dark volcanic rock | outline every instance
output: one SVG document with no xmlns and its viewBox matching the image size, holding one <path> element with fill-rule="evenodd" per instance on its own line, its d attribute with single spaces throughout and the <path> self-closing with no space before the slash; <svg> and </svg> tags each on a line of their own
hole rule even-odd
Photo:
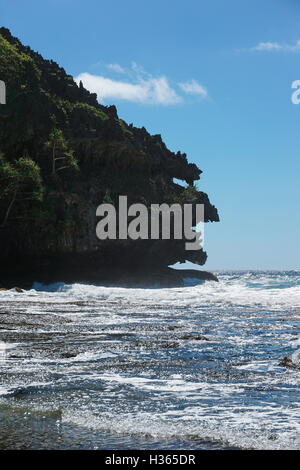
<svg viewBox="0 0 300 470">
<path fill-rule="evenodd" d="M 184 278 L 192 278 L 202 280 L 209 280 L 219 282 L 218 278 L 212 273 L 205 271 L 196 270 L 190 269 L 185 269 L 181 270 L 181 269 L 176 270 L 179 272 L 183 279 Z"/>
</svg>

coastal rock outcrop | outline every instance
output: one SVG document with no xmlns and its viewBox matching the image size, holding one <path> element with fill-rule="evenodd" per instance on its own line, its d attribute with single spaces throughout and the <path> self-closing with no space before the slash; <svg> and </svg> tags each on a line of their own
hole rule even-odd
<svg viewBox="0 0 300 470">
<path fill-rule="evenodd" d="M 207 195 L 197 189 L 194 183 L 200 178 L 201 170 L 193 163 L 189 163 L 185 153 L 173 153 L 165 145 L 160 135 L 150 135 L 145 128 L 137 128 L 118 117 L 116 106 L 102 106 L 97 100 L 97 96 L 85 89 L 81 82 L 77 84 L 55 61 L 44 59 L 40 54 L 25 46 L 5 28 L 0 28 L 0 79 L 7 84 L 7 104 L 0 106 L 0 256 L 1 265 L 0 274 L 2 279 L 13 278 L 17 283 L 24 276 L 37 279 L 44 276 L 54 279 L 61 277 L 99 277 L 108 268 L 116 271 L 162 272 L 171 264 L 188 260 L 200 265 L 205 263 L 207 256 L 203 250 L 185 251 L 185 240 L 178 240 L 173 237 L 169 240 L 110 240 L 100 241 L 96 236 L 96 208 L 104 202 L 116 205 L 120 195 L 128 195 L 128 204 L 142 203 L 148 207 L 152 204 L 205 204 L 205 222 L 219 221 L 217 209 L 211 204 Z M 174 177 L 187 183 L 187 188 L 175 183 Z"/>
</svg>

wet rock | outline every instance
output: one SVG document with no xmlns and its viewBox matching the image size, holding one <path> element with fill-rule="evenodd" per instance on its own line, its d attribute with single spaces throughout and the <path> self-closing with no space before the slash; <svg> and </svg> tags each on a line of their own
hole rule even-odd
<svg viewBox="0 0 300 470">
<path fill-rule="evenodd" d="M 190 278 L 202 280 L 209 280 L 217 282 L 219 282 L 218 278 L 212 273 L 210 272 L 198 270 L 189 269 L 185 270 L 185 269 L 182 270 L 180 269 L 176 270 L 183 279 L 186 278 Z"/>
<path fill-rule="evenodd" d="M 9 290 L 20 293 L 24 292 L 24 290 L 22 288 L 18 287 L 13 287 L 10 289 Z M 1 286 L 0 287 L 0 291 L 7 291 L 8 289 Z"/>
<path fill-rule="evenodd" d="M 296 370 L 300 370 L 300 363 L 294 362 L 292 358 L 288 356 L 285 356 L 280 360 L 279 365 L 285 367 Z"/>
<path fill-rule="evenodd" d="M 77 356 L 79 354 L 77 353 L 65 352 L 67 353 L 62 353 L 61 357 L 64 358 L 73 358 Z"/>
<path fill-rule="evenodd" d="M 185 340 L 191 340 L 204 341 L 208 341 L 210 340 L 206 337 L 200 334 L 187 334 L 182 336 L 178 339 Z"/>
</svg>

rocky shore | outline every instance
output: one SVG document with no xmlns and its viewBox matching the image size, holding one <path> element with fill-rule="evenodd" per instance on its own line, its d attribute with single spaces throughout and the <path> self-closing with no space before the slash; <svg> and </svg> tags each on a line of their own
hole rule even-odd
<svg viewBox="0 0 300 470">
<path fill-rule="evenodd" d="M 189 270 L 179 269 L 175 269 L 168 267 L 154 267 L 146 269 L 138 266 L 134 268 L 110 267 L 103 269 L 96 267 L 77 265 L 70 263 L 64 266 L 56 260 L 55 263 L 53 259 L 43 265 L 37 266 L 21 265 L 16 272 L 15 267 L 11 270 L 7 269 L 5 278 L 1 278 L 0 290 L 10 289 L 14 288 L 21 293 L 23 289 L 30 289 L 35 281 L 44 284 L 50 284 L 55 282 L 74 283 L 88 283 L 96 285 L 126 287 L 180 287 L 184 286 L 184 279 L 190 278 L 205 281 L 214 281 L 218 282 L 218 278 L 210 272 L 190 269 Z"/>
</svg>

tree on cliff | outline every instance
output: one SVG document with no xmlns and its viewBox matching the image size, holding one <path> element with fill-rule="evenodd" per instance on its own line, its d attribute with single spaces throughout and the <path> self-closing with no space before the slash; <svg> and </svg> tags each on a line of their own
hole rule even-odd
<svg viewBox="0 0 300 470">
<path fill-rule="evenodd" d="M 39 166 L 34 161 L 27 157 L 23 157 L 13 163 L 7 162 L 1 154 L 0 156 L 0 207 L 5 211 L 1 222 L 0 223 L 0 228 L 5 227 L 14 206 L 25 201 L 41 201 L 43 197 L 43 188 L 41 175 Z"/>
<path fill-rule="evenodd" d="M 71 168 L 78 169 L 77 161 L 74 155 L 74 150 L 70 149 L 67 143 L 62 131 L 58 128 L 54 128 L 50 133 L 48 141 L 45 143 L 45 147 L 51 150 L 52 166 L 52 173 L 53 175 L 62 170 L 67 168 Z"/>
</svg>

